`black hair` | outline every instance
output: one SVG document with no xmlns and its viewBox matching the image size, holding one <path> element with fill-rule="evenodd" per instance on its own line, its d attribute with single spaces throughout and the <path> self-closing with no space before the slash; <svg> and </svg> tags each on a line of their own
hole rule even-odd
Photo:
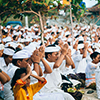
<svg viewBox="0 0 100 100">
<path fill-rule="evenodd" d="M 82 34 L 82 38 L 83 37 L 86 35 Z"/>
<path fill-rule="evenodd" d="M 64 29 L 62 25 L 61 28 L 62 29 Z"/>
<path fill-rule="evenodd" d="M 55 33 L 53 32 L 52 32 L 51 35 Z"/>
<path fill-rule="evenodd" d="M 37 31 L 36 30 L 35 35 L 38 35 L 39 32 Z"/>
<path fill-rule="evenodd" d="M 78 44 L 83 44 L 83 41 L 79 41 Z"/>
<path fill-rule="evenodd" d="M 16 66 L 17 66 L 17 62 L 18 60 L 22 61 L 24 59 L 12 59 L 12 64 Z"/>
<path fill-rule="evenodd" d="M 14 41 L 16 37 L 17 37 L 19 36 L 15 35 L 14 34 L 13 39 Z"/>
<path fill-rule="evenodd" d="M 93 61 L 93 58 L 96 58 L 99 53 L 100 55 L 100 53 L 97 52 L 93 52 L 90 56 Z"/>
<path fill-rule="evenodd" d="M 5 35 L 9 32 L 5 32 L 3 29 L 2 31 L 3 35 Z"/>
<path fill-rule="evenodd" d="M 68 45 L 71 45 L 70 41 L 69 43 L 68 41 Z"/>
<path fill-rule="evenodd" d="M 22 34 L 21 36 L 22 40 L 24 37 Z"/>
<path fill-rule="evenodd" d="M 10 89 L 13 89 L 13 87 L 18 79 L 20 79 L 21 75 L 21 74 L 26 73 L 27 73 L 27 72 L 26 68 L 19 68 L 21 69 L 17 69 L 15 72 L 13 77 L 11 81 L 11 86 L 12 88 Z"/>
<path fill-rule="evenodd" d="M 66 35 L 67 38 L 69 35 Z"/>
<path fill-rule="evenodd" d="M 15 50 L 12 46 L 9 46 L 5 48 L 9 48 L 15 51 Z"/>
<path fill-rule="evenodd" d="M 97 39 L 100 40 L 100 37 Z"/>
<path fill-rule="evenodd" d="M 23 49 L 20 49 L 22 48 L 17 47 L 16 46 L 15 53 Z"/>
<path fill-rule="evenodd" d="M 59 43 L 59 39 L 55 41 L 54 44 L 55 45 L 59 45 L 58 41 Z"/>
<path fill-rule="evenodd" d="M 75 38 L 78 38 L 79 36 L 80 35 L 76 35 Z"/>
<path fill-rule="evenodd" d="M 57 32 L 58 35 L 60 32 Z"/>
<path fill-rule="evenodd" d="M 47 29 L 50 29 L 51 27 L 52 26 L 47 26 Z"/>
<path fill-rule="evenodd" d="M 5 60 L 6 57 L 7 59 L 9 55 L 7 55 L 3 53 L 2 58 L 3 56 Z"/>
<path fill-rule="evenodd" d="M 48 54 L 52 55 L 53 52 L 45 52 L 45 58 L 47 59 L 48 58 Z"/>
<path fill-rule="evenodd" d="M 10 32 L 13 32 L 13 29 L 11 29 Z"/>
</svg>

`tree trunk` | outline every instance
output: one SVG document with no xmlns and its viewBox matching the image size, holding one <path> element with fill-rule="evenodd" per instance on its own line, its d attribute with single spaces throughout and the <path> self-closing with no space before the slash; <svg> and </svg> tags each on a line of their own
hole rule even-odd
<svg viewBox="0 0 100 100">
<path fill-rule="evenodd" d="M 2 41 L 2 35 L 1 24 L 1 16 L 0 19 L 0 37 Z"/>
<path fill-rule="evenodd" d="M 41 40 L 43 46 L 44 44 L 44 40 L 43 36 L 44 32 L 43 22 L 40 11 L 39 12 L 39 16 L 40 22 L 41 34 Z"/>
<path fill-rule="evenodd" d="M 46 19 L 43 13 L 43 26 L 47 25 L 46 24 Z"/>
</svg>

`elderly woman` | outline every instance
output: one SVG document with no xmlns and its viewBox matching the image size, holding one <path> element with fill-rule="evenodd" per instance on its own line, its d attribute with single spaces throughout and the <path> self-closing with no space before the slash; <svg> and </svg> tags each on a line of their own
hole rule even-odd
<svg viewBox="0 0 100 100">
<path fill-rule="evenodd" d="M 97 52 L 93 52 L 90 56 L 92 60 L 92 62 L 88 63 L 85 71 L 86 77 L 86 82 L 85 80 L 86 85 L 85 83 L 87 89 L 88 88 L 96 89 L 95 75 L 95 71 L 98 65 L 98 63 L 100 59 L 100 54 Z"/>
</svg>

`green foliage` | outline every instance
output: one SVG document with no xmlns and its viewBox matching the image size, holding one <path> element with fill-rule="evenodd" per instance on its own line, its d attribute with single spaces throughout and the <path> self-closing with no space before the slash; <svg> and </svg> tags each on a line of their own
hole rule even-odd
<svg viewBox="0 0 100 100">
<path fill-rule="evenodd" d="M 53 5 L 53 1 L 55 0 L 8 0 L 10 1 L 6 0 L 0 0 L 0 16 L 2 19 L 3 20 L 7 19 L 9 16 L 14 15 L 15 15 L 14 18 L 22 18 L 22 15 L 20 13 L 24 11 L 30 11 L 30 9 L 31 9 L 36 12 L 38 13 L 39 10 L 42 14 L 47 13 L 48 13 L 49 8 L 50 10 L 50 5 Z M 26 15 L 30 16 L 32 14 L 26 13 L 24 13 L 25 17 Z M 6 19 L 5 17 L 6 15 Z"/>
<path fill-rule="evenodd" d="M 81 16 L 82 18 L 86 10 L 85 5 L 83 4 L 80 6 L 79 4 L 84 0 L 72 0 L 71 4 L 72 6 L 72 12 L 75 16 L 77 20 L 79 20 Z"/>
<path fill-rule="evenodd" d="M 45 14 L 46 16 L 46 13 L 52 13 L 52 9 L 51 12 L 50 9 L 56 8 L 58 8 L 54 11 L 57 12 L 60 10 L 58 9 L 63 9 L 67 7 L 62 7 L 63 5 L 59 2 L 62 0 L 4 0 L 0 0 L 0 16 L 2 20 L 6 21 L 8 17 L 13 16 L 11 15 L 15 15 L 14 18 L 17 18 L 22 19 L 23 15 L 26 16 L 26 15 L 30 16 L 32 14 L 26 13 L 25 12 L 22 16 L 21 12 L 26 11 L 30 11 L 31 9 L 35 12 L 38 13 L 40 11 L 42 15 Z M 76 17 L 79 21 L 79 18 L 83 16 L 85 11 L 85 7 L 83 4 L 81 8 L 79 5 L 80 4 L 82 0 L 72 0 L 71 5 L 72 3 L 72 12 Z M 57 3 L 55 4 L 54 5 L 54 1 Z M 100 0 L 97 1 L 100 2 Z M 53 5 L 52 6 L 52 7 L 49 6 Z"/>
</svg>

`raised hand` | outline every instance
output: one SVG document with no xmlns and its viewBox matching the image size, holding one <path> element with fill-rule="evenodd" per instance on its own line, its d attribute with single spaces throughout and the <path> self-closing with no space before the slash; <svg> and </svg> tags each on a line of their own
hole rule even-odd
<svg viewBox="0 0 100 100">
<path fill-rule="evenodd" d="M 66 45 L 65 43 L 61 49 L 62 54 L 66 55 L 68 51 L 68 44 L 66 42 Z"/>
<path fill-rule="evenodd" d="M 39 63 L 41 58 L 40 59 L 39 50 L 37 48 L 33 53 L 31 57 L 31 60 L 34 62 Z"/>
<path fill-rule="evenodd" d="M 39 49 L 39 54 L 40 58 L 43 58 L 44 56 L 45 51 L 45 47 L 42 45 Z"/>
<path fill-rule="evenodd" d="M 88 42 L 84 43 L 84 48 L 87 49 L 88 49 L 88 43 L 86 43 Z"/>
<path fill-rule="evenodd" d="M 31 75 L 32 71 L 30 66 L 27 62 L 27 68 L 26 66 L 27 72 L 27 74 Z"/>
</svg>

